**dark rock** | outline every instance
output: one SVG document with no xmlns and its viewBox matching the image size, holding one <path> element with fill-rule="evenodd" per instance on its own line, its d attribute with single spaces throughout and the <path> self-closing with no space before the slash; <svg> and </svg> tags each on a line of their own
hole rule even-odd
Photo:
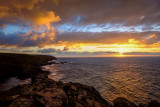
<svg viewBox="0 0 160 107">
<path fill-rule="evenodd" d="M 28 84 L 15 87 L 10 90 L 6 91 L 0 92 L 0 107 L 44 107 L 77 107 L 113 107 L 112 105 L 111 105 L 105 100 L 101 97 L 99 92 L 95 90 L 95 88 L 77 83 L 65 83 L 59 82 L 49 79 L 48 80 L 48 76 L 49 72 L 45 71 L 44 73 L 39 66 L 46 65 L 49 63 L 60 64 L 64 64 L 67 62 L 62 62 L 58 63 L 54 62 L 56 58 L 52 56 L 40 55 L 32 55 L 16 54 L 12 54 L 0 53 L 0 71 L 1 69 L 0 78 L 0 82 L 4 82 L 7 78 L 11 77 L 16 76 L 21 79 L 32 78 L 32 80 L 31 84 Z M 114 107 L 137 107 L 133 102 L 131 102 L 124 98 L 118 98 L 113 101 L 114 105 Z M 148 103 L 148 106 L 144 105 L 145 104 L 140 104 L 139 107 L 160 107 L 160 103 L 156 101 L 152 101 Z M 53 62 L 49 62 L 47 61 L 52 61 Z"/>
<path fill-rule="evenodd" d="M 62 64 L 68 63 L 66 62 L 59 62 Z"/>
<path fill-rule="evenodd" d="M 99 93 L 95 88 L 77 83 L 65 83 L 59 82 L 49 79 L 48 78 L 48 74 L 47 72 L 43 72 L 34 78 L 33 79 L 31 84 L 24 85 L 22 86 L 18 86 L 8 91 L 0 92 L 0 103 L 1 107 L 9 107 L 7 106 L 14 107 L 18 107 L 16 106 L 25 107 L 41 107 L 45 106 L 52 107 L 114 107 L 138 107 L 132 102 L 131 102 L 124 98 L 118 98 L 113 101 L 114 105 L 110 105 L 107 101 L 102 98 Z M 156 107 L 160 107 L 158 102 L 156 101 L 151 101 L 148 105 L 147 107 Z M 144 104 L 140 104 L 139 107 L 146 107 Z"/>
<path fill-rule="evenodd" d="M 9 107 L 13 107 L 17 106 L 22 107 L 43 107 L 44 105 L 39 102 L 35 99 L 21 98 L 14 100 L 9 106 Z"/>
<path fill-rule="evenodd" d="M 150 102 L 149 102 L 147 107 L 160 107 L 160 103 L 158 101 L 154 100 Z"/>
<path fill-rule="evenodd" d="M 139 106 L 140 107 L 147 107 L 147 104 L 140 103 Z"/>
<path fill-rule="evenodd" d="M 4 93 L 11 93 L 13 94 L 4 95 L 3 98 L 0 99 L 0 102 L 3 101 L 2 107 L 5 105 L 12 107 L 20 106 L 23 107 L 40 106 L 59 107 L 85 107 L 110 107 L 109 103 L 100 96 L 99 92 L 95 90 L 95 88 L 77 83 L 67 83 L 57 82 L 47 78 L 47 74 L 44 73 L 37 76 L 33 80 L 31 85 L 25 85 L 16 87 Z"/>
<path fill-rule="evenodd" d="M 138 107 L 132 102 L 131 102 L 124 98 L 120 97 L 119 97 L 113 101 L 114 105 L 114 107 Z"/>
<path fill-rule="evenodd" d="M 56 58 L 52 56 L 46 55 L 33 55 L 21 54 L 5 53 L 0 53 L 0 83 L 1 83 L 5 82 L 8 78 L 12 77 L 16 77 L 15 76 L 19 78 L 20 79 L 24 79 L 22 80 L 34 77 L 40 73 L 44 71 L 41 70 L 41 66 L 48 65 L 48 61 L 55 60 L 56 60 Z"/>
</svg>

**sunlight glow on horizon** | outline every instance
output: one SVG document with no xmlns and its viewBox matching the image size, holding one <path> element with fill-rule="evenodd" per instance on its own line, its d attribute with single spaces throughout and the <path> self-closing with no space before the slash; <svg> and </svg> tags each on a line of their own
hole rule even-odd
<svg viewBox="0 0 160 107">
<path fill-rule="evenodd" d="M 2 14 L 0 14 L 0 52 L 9 52 L 41 54 L 50 54 L 62 56 L 62 55 L 67 56 L 117 56 L 129 56 L 140 55 L 156 56 L 160 55 L 160 23 L 158 11 L 160 2 L 148 2 L 142 1 L 140 4 L 138 0 L 133 2 L 129 0 L 126 5 L 126 2 L 117 0 L 113 1 L 108 1 L 104 0 L 100 1 L 96 1 L 96 0 L 91 3 L 90 1 L 85 2 L 79 1 L 77 2 L 73 0 L 69 1 L 61 0 L 39 0 L 21 1 L 17 0 L 13 2 L 9 1 L 2 1 L 0 5 L 0 10 Z M 140 11 L 135 11 L 135 9 L 142 10 Z M 70 11 L 73 9 L 74 7 L 74 11 Z M 152 9 L 149 8 L 151 5 Z M 139 4 L 137 7 L 137 2 Z"/>
</svg>

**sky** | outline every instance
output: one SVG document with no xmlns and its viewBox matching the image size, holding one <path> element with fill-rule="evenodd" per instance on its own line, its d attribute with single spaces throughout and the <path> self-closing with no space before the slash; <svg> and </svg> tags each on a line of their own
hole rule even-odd
<svg viewBox="0 0 160 107">
<path fill-rule="evenodd" d="M 54 55 L 60 57 L 114 57 L 137 56 L 160 56 L 160 0 L 0 0 L 0 52 L 15 53 L 38 54 L 43 54 Z"/>
</svg>

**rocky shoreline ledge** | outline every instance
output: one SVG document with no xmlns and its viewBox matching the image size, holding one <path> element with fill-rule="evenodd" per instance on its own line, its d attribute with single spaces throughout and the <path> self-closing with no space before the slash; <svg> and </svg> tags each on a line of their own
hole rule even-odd
<svg viewBox="0 0 160 107">
<path fill-rule="evenodd" d="M 16 77 L 15 76 L 19 79 L 23 80 L 34 77 L 40 73 L 44 71 L 41 70 L 41 66 L 47 65 L 49 64 L 48 61 L 56 60 L 57 59 L 53 56 L 45 55 L 33 55 L 23 54 L 7 53 L 0 53 L 0 83 L 2 83 L 6 81 L 8 79 L 12 77 Z"/>
<path fill-rule="evenodd" d="M 109 104 L 106 100 L 102 98 L 99 92 L 94 88 L 90 86 L 83 85 L 79 83 L 63 83 L 59 81 L 55 81 L 48 78 L 49 72 L 44 72 L 40 70 L 40 66 L 45 65 L 47 65 L 49 60 L 50 61 L 56 59 L 55 57 L 49 56 L 30 55 L 4 54 L 0 54 L 0 57 L 1 61 L 7 59 L 7 61 L 5 62 L 1 62 L 1 68 L 3 68 L 9 64 L 10 69 L 1 69 L 1 80 L 5 79 L 12 76 L 17 76 L 20 78 L 25 79 L 29 77 L 33 81 L 29 84 L 17 86 L 7 91 L 0 91 L 0 107 L 139 107 L 160 107 L 160 103 L 156 101 L 152 101 L 145 105 L 145 104 L 136 105 L 132 102 L 131 102 L 124 98 L 118 98 L 113 101 L 113 105 Z M 22 69 L 17 69 L 17 67 L 19 68 L 20 67 Z M 48 64 L 51 64 L 55 62 L 52 62 Z M 14 72 L 13 71 L 13 70 L 18 70 Z M 11 75 L 9 73 L 12 71 Z M 41 60 L 38 59 L 40 58 Z M 2 77 L 5 76 L 7 77 Z"/>
<path fill-rule="evenodd" d="M 49 107 L 138 107 L 137 105 L 131 102 L 124 98 L 118 98 L 113 101 L 113 105 L 109 104 L 107 101 L 102 98 L 99 92 L 95 90 L 95 88 L 77 83 L 64 83 L 55 81 L 48 78 L 48 72 L 45 72 L 40 74 L 34 78 L 32 78 L 32 83 L 27 85 L 19 86 L 15 87 L 10 90 L 2 92 L 0 92 L 0 103 L 1 107 L 42 107 L 40 106 Z M 151 101 L 146 105 L 141 104 L 139 107 L 154 107 L 160 107 L 160 103 L 156 101 Z"/>
</svg>

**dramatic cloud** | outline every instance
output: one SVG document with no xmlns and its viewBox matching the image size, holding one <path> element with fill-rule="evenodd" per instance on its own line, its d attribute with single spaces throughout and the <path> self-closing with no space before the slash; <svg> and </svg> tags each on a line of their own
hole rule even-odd
<svg viewBox="0 0 160 107">
<path fill-rule="evenodd" d="M 74 55 L 78 56 L 76 55 L 83 56 L 87 56 L 85 55 L 90 56 L 100 56 L 105 55 L 103 56 L 108 55 L 118 54 L 118 52 L 103 51 L 93 52 L 71 52 L 58 49 L 50 48 L 45 48 L 47 49 L 43 49 L 36 51 L 39 53 L 45 54 L 49 54 L 63 56 L 63 55 L 66 56 L 73 56 L 71 55 L 76 56 Z"/>
<path fill-rule="evenodd" d="M 117 52 L 121 53 L 122 52 L 128 54 L 143 54 L 142 51 L 146 54 L 153 54 L 157 55 L 157 52 L 160 52 L 160 1 L 158 0 L 0 0 L 0 51 L 16 52 L 34 52 L 46 54 L 55 53 L 55 54 L 68 55 L 68 54 L 72 55 L 96 55 L 117 54 Z M 32 49 L 25 50 L 30 47 Z M 6 47 L 6 50 L 3 48 Z M 33 49 L 38 48 L 35 50 Z"/>
<path fill-rule="evenodd" d="M 61 50 L 52 48 L 47 48 L 49 49 L 43 49 L 37 51 L 40 53 L 57 53 L 61 52 Z"/>
<path fill-rule="evenodd" d="M 40 53 L 45 54 L 49 54 L 63 56 L 63 55 L 66 56 L 73 56 L 71 55 L 75 56 L 79 55 L 80 56 L 106 56 L 115 55 L 119 55 L 119 52 L 104 51 L 92 52 L 67 52 L 62 50 L 51 48 L 46 48 L 48 49 L 42 49 L 37 51 Z M 127 52 L 122 55 L 142 55 L 146 56 L 151 55 L 160 55 L 160 52 Z"/>
<path fill-rule="evenodd" d="M 53 28 L 52 30 L 44 32 L 45 33 L 39 33 L 31 31 L 25 34 L 11 34 L 7 35 L 2 32 L 0 32 L 0 45 L 11 46 L 27 47 L 38 46 L 38 47 L 42 47 L 46 45 L 49 45 L 54 44 L 55 38 L 55 32 Z"/>
<path fill-rule="evenodd" d="M 0 34 L 1 32 L 0 39 L 1 37 L 0 44 L 3 45 L 8 45 L 27 46 L 44 46 L 50 44 L 54 42 L 56 30 L 51 26 L 51 23 L 60 21 L 60 17 L 55 15 L 55 14 L 54 10 L 48 10 L 47 7 L 43 7 L 43 3 L 47 3 L 49 5 L 56 4 L 59 2 L 56 0 L 12 0 L 0 0 L 0 29 L 7 27 L 6 24 L 8 24 L 8 26 L 13 25 L 17 25 L 21 26 L 19 28 L 24 26 L 33 28 L 26 33 L 27 34 L 20 33 L 22 32 L 17 32 L 13 34 L 8 34 L 10 35 L 4 34 L 1 30 Z M 44 26 L 43 30 L 42 27 L 42 26 Z M 11 30 L 10 28 L 8 31 Z"/>
<path fill-rule="evenodd" d="M 120 43 L 120 44 L 124 43 L 128 43 L 128 40 L 132 38 L 133 38 L 138 41 L 141 43 L 139 44 L 149 44 L 158 43 L 160 40 L 160 33 L 158 32 L 147 32 L 135 33 L 129 32 L 131 33 L 125 32 L 106 32 L 98 33 L 82 32 L 67 32 L 63 33 L 59 33 L 57 37 L 57 40 L 60 41 L 60 40 L 69 42 L 70 43 L 86 43 L 95 44 L 93 43 L 98 44 L 109 44 Z"/>
<path fill-rule="evenodd" d="M 73 21 L 75 21 L 84 24 L 93 23 L 102 24 L 107 22 L 116 23 L 124 23 L 128 25 L 147 24 L 159 24 L 160 22 L 160 12 L 159 14 L 160 6 L 160 1 L 158 0 L 68 0 L 70 1 L 64 0 L 60 0 L 59 4 L 55 7 L 55 10 L 58 15 L 63 19 L 62 21 L 63 23 L 68 22 L 73 23 Z"/>
<path fill-rule="evenodd" d="M 50 11 L 45 7 L 42 6 L 43 3 L 48 3 L 48 5 L 52 5 L 54 1 L 57 2 L 57 0 L 27 0 L 0 0 L 0 15 L 1 21 L 3 18 L 3 22 L 13 23 L 17 21 L 21 21 L 21 23 L 26 23 L 26 21 L 30 21 L 34 23 L 39 25 L 43 24 L 47 24 L 53 22 L 59 21 L 60 20 L 59 16 L 55 16 L 55 14 L 53 10 L 50 10 Z"/>
<path fill-rule="evenodd" d="M 0 26 L 0 31 L 3 27 L 4 28 L 8 27 L 4 24 Z"/>
</svg>

